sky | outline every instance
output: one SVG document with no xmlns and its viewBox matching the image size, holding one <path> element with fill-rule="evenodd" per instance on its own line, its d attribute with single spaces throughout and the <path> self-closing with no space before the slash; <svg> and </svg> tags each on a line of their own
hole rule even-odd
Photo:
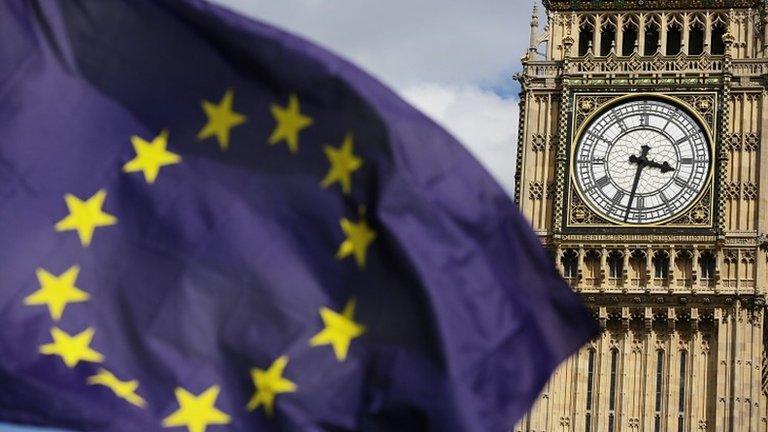
<svg viewBox="0 0 768 432">
<path fill-rule="evenodd" d="M 513 189 L 517 134 L 519 85 L 511 78 L 521 68 L 520 58 L 527 50 L 532 0 L 214 0 L 219 3 L 301 35 L 347 58 L 384 82 L 404 98 L 451 131 L 485 166 L 510 194 Z"/>
<path fill-rule="evenodd" d="M 517 133 L 518 99 L 519 86 L 511 77 L 521 68 L 520 57 L 527 50 L 532 0 L 214 0 L 218 3 L 299 34 L 347 58 L 388 85 L 404 98 L 452 132 L 485 166 L 509 193 L 513 191 Z"/>
<path fill-rule="evenodd" d="M 509 193 L 513 190 L 518 118 L 518 87 L 511 76 L 521 68 L 520 58 L 527 49 L 532 2 L 525 0 L 212 0 L 248 15 L 301 35 L 347 58 L 381 80 L 405 99 L 448 129 L 479 159 Z M 37 432 L 41 430 L 0 425 L 0 432 Z"/>
</svg>

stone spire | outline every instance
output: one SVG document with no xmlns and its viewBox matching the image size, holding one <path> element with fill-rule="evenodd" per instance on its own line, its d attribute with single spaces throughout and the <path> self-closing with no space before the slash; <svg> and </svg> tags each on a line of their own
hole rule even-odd
<svg viewBox="0 0 768 432">
<path fill-rule="evenodd" d="M 534 1 L 530 25 L 531 29 L 530 33 L 529 56 L 528 56 L 530 60 L 535 60 L 537 52 L 538 40 L 538 32 L 539 22 L 538 9 L 538 5 L 536 1 Z"/>
</svg>

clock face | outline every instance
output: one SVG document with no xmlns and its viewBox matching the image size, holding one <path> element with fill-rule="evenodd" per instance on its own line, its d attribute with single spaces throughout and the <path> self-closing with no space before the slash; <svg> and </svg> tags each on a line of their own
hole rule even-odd
<svg viewBox="0 0 768 432">
<path fill-rule="evenodd" d="M 711 153 L 708 139 L 701 127 L 686 111 L 666 102 L 649 99 L 630 101 L 611 108 L 596 117 L 587 127 L 579 138 L 574 153 L 574 178 L 577 188 L 588 205 L 602 216 L 614 222 L 634 224 L 655 224 L 671 219 L 687 210 L 695 201 L 708 181 L 711 163 Z"/>
</svg>

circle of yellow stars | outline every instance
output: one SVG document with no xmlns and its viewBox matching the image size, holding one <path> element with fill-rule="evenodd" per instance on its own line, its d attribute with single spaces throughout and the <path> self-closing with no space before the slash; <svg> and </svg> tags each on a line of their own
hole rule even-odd
<svg viewBox="0 0 768 432">
<path fill-rule="evenodd" d="M 162 426 L 167 428 L 186 427 L 189 432 L 205 432 L 209 426 L 230 424 L 232 417 L 215 406 L 221 389 L 218 385 L 212 385 L 197 395 L 182 387 L 177 387 L 174 392 L 178 408 L 162 420 Z M 73 265 L 58 276 L 43 268 L 35 269 L 39 288 L 23 299 L 25 306 L 46 306 L 53 322 L 60 322 L 68 306 L 88 302 L 92 295 L 76 285 L 81 267 Z M 69 193 L 63 197 L 69 213 L 53 225 L 56 232 L 74 231 L 83 247 L 88 249 L 98 228 L 107 228 L 118 223 L 117 217 L 104 211 L 108 190 L 101 188 L 90 197 L 82 198 Z M 324 328 L 308 340 L 309 347 L 329 346 L 338 362 L 344 362 L 347 358 L 352 341 L 362 336 L 367 329 L 355 320 L 356 301 L 351 298 L 340 312 L 324 306 L 317 311 Z M 168 150 L 170 132 L 166 128 L 153 138 L 147 139 L 137 135 L 129 137 L 136 156 L 123 164 L 122 172 L 126 174 L 141 173 L 148 186 L 156 182 L 162 169 L 182 162 L 181 156 Z M 255 392 L 244 408 L 251 412 L 261 408 L 268 417 L 274 416 L 277 396 L 298 391 L 298 385 L 284 376 L 290 357 L 281 355 L 265 368 L 253 367 L 250 373 Z M 74 368 L 82 363 L 103 364 L 106 357 L 91 346 L 96 333 L 94 327 L 88 327 L 76 334 L 70 334 L 55 325 L 50 330 L 51 342 L 39 346 L 42 355 L 59 357 L 66 367 Z M 233 129 L 246 123 L 248 118 L 235 110 L 235 92 L 229 87 L 218 103 L 204 100 L 200 103 L 207 120 L 197 135 L 198 142 L 215 139 L 221 151 L 228 151 Z M 269 109 L 276 124 L 266 143 L 271 147 L 284 142 L 292 155 L 299 153 L 300 133 L 314 124 L 314 119 L 302 112 L 300 100 L 296 94 L 290 94 L 286 105 L 273 104 Z M 351 194 L 353 176 L 364 164 L 363 159 L 354 153 L 354 135 L 349 131 L 338 146 L 326 145 L 322 148 L 330 167 L 319 185 L 326 189 L 338 185 L 342 195 Z M 345 238 L 339 246 L 335 256 L 338 261 L 352 257 L 359 269 L 364 269 L 369 248 L 378 236 L 365 218 L 365 208 L 361 205 L 357 221 L 343 217 L 338 221 Z M 88 385 L 106 387 L 117 397 L 138 408 L 147 408 L 147 402 L 138 392 L 141 383 L 134 379 L 122 380 L 107 368 L 99 368 L 97 373 L 85 379 Z"/>
</svg>

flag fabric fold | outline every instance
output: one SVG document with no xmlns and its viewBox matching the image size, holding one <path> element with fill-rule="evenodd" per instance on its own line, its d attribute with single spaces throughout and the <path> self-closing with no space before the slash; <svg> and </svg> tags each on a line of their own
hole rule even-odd
<svg viewBox="0 0 768 432">
<path fill-rule="evenodd" d="M 296 36 L 199 0 L 7 0 L 0 5 L 0 390 L 0 420 L 78 430 L 134 430 L 506 431 L 525 413 L 555 367 L 596 332 L 591 315 L 560 278 L 537 239 L 501 188 L 450 135 L 352 64 Z"/>
</svg>

